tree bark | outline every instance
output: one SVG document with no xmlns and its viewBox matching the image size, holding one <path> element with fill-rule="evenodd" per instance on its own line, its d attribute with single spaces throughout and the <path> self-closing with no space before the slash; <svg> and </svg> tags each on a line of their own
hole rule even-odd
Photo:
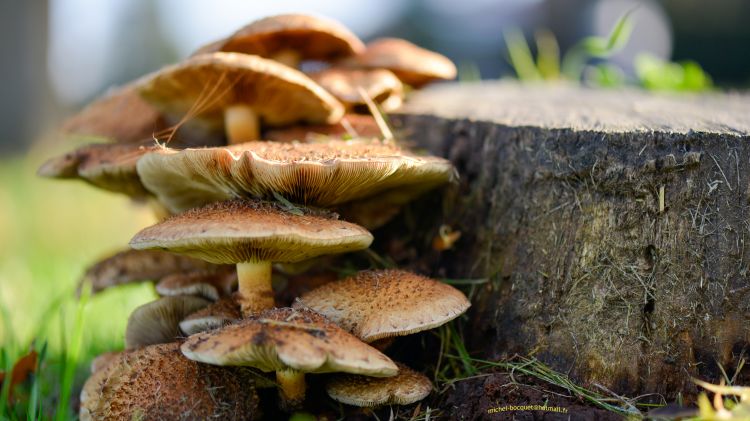
<svg viewBox="0 0 750 421">
<path fill-rule="evenodd" d="M 750 97 L 737 95 L 658 96 L 636 91 L 598 91 L 560 85 L 524 87 L 510 83 L 445 84 L 416 94 L 391 119 L 398 133 L 418 146 L 452 160 L 460 174 L 460 183 L 446 191 L 440 207 L 435 197 L 422 199 L 422 205 L 431 207 L 414 223 L 430 229 L 428 237 L 410 240 L 418 247 L 416 268 L 438 276 L 489 279 L 474 296 L 466 332 L 468 348 L 481 357 L 500 358 L 515 354 L 532 355 L 585 385 L 600 384 L 620 394 L 660 393 L 668 399 L 696 392 L 690 377 L 718 380 L 720 364 L 731 378 L 750 341 L 750 244 L 744 244 L 750 237 Z M 452 249 L 440 253 L 426 246 L 441 223 L 463 233 Z M 388 251 L 398 260 L 404 248 L 391 241 Z M 402 230 L 392 230 L 391 240 L 404 235 Z M 750 382 L 746 369 L 738 381 Z"/>
</svg>

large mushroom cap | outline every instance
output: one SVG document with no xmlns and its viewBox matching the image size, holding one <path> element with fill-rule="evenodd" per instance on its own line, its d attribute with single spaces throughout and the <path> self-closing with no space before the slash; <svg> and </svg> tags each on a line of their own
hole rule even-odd
<svg viewBox="0 0 750 421">
<path fill-rule="evenodd" d="M 160 249 L 191 256 L 215 263 L 233 263 L 258 261 L 291 262 L 303 260 L 325 254 L 335 254 L 367 248 L 373 240 L 372 236 L 367 230 L 354 224 L 335 219 L 331 214 L 291 213 L 275 203 L 256 201 L 235 200 L 215 203 L 202 208 L 192 209 L 141 231 L 131 240 L 131 246 L 136 249 Z"/>
<path fill-rule="evenodd" d="M 246 54 L 217 52 L 195 56 L 175 65 L 168 66 L 137 81 L 135 87 L 144 98 L 166 114 L 181 116 L 197 111 L 195 118 L 211 123 L 216 127 L 222 127 L 224 120 L 223 109 L 239 104 L 250 106 L 267 126 L 282 126 L 298 122 L 319 123 L 333 123 L 339 120 L 343 114 L 343 107 L 336 99 L 301 72 L 270 60 Z"/>
<path fill-rule="evenodd" d="M 295 307 L 307 307 L 323 315 L 364 341 L 371 342 L 385 337 L 407 335 L 439 326 L 457 317 L 469 308 L 470 303 L 463 293 L 448 285 L 410 272 L 398 270 L 382 270 L 380 271 L 365 271 L 343 280 L 324 285 L 304 295 L 295 303 Z"/>
<path fill-rule="evenodd" d="M 144 184 L 171 212 L 177 212 L 207 203 L 239 197 L 270 197 L 275 192 L 294 202 L 323 207 L 329 207 L 395 190 L 405 201 L 425 191 L 447 182 L 455 175 L 451 162 L 441 158 L 429 156 L 419 156 L 403 150 L 392 143 L 371 139 L 335 140 L 324 143 L 249 142 L 224 148 L 187 149 L 180 151 L 164 149 L 145 155 L 138 163 L 138 172 Z"/>
<path fill-rule="evenodd" d="M 295 370 L 306 373 L 345 372 L 378 377 L 395 376 L 398 370 L 395 364 L 385 355 L 368 345 L 360 341 L 320 315 L 305 309 L 277 308 L 217 330 L 197 334 L 189 337 L 181 348 L 184 355 L 193 360 L 218 365 L 234 365 L 255 367 L 263 371 Z"/>
<path fill-rule="evenodd" d="M 329 61 L 339 58 L 363 52 L 365 48 L 361 40 L 344 26 L 338 22 L 322 17 L 300 14 L 283 14 L 268 17 L 255 21 L 244 27 L 225 39 L 212 43 L 201 48 L 198 53 L 218 51 L 237 52 L 265 57 L 272 57 L 286 50 L 292 50 L 298 53 L 303 60 L 316 60 Z"/>
<path fill-rule="evenodd" d="M 92 292 L 96 293 L 111 287 L 134 282 L 155 281 L 173 273 L 201 270 L 220 270 L 216 266 L 201 260 L 157 250 L 142 251 L 138 250 L 125 250 L 117 253 L 101 260 L 88 269 L 80 282 L 82 284 L 91 283 Z"/>
<path fill-rule="evenodd" d="M 451 60 L 442 55 L 420 47 L 406 40 L 395 38 L 381 38 L 368 43 L 365 52 L 351 59 L 355 65 L 368 68 L 384 68 L 392 71 L 405 83 L 417 87 L 438 79 L 450 80 L 456 77 L 457 69 Z"/>
<path fill-rule="evenodd" d="M 375 104 L 380 104 L 384 111 L 390 111 L 401 105 L 403 94 L 403 85 L 393 72 L 385 69 L 355 69 L 332 67 L 309 75 L 311 78 L 332 94 L 349 108 L 365 105 L 366 101 L 360 92 L 360 88 Z"/>
<path fill-rule="evenodd" d="M 361 407 L 374 407 L 384 405 L 408 405 L 419 401 L 427 397 L 433 388 L 429 379 L 425 376 L 400 363 L 396 363 L 399 369 L 398 375 L 392 377 L 380 378 L 348 374 L 335 374 L 326 384 L 326 390 L 330 397 L 339 402 L 350 405 Z"/>
<path fill-rule="evenodd" d="M 83 404 L 81 410 L 81 419 L 106 420 L 129 420 L 142 419 L 147 420 L 206 419 L 250 420 L 260 418 L 258 397 L 254 385 L 258 374 L 249 369 L 243 368 L 218 367 L 197 363 L 181 356 L 178 342 L 151 346 L 124 353 L 107 366 L 106 372 L 100 370 L 88 380 L 84 388 L 87 392 L 85 415 Z"/>
<path fill-rule="evenodd" d="M 128 320 L 125 336 L 125 344 L 127 350 L 155 344 L 172 342 L 183 336 L 178 325 L 184 318 L 198 310 L 208 306 L 210 302 L 202 298 L 190 296 L 177 296 L 173 297 L 165 297 L 143 305 L 135 309 Z"/>
</svg>

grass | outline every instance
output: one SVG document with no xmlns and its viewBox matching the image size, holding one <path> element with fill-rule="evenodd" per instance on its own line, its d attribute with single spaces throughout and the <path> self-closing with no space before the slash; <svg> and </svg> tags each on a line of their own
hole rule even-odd
<svg viewBox="0 0 750 421">
<path fill-rule="evenodd" d="M 107 253 L 126 247 L 128 240 L 138 229 L 152 222 L 148 211 L 130 203 L 126 198 L 100 191 L 77 181 L 44 180 L 35 176 L 36 167 L 46 158 L 70 148 L 70 144 L 39 144 L 26 157 L 0 158 L 0 289 L 0 370 L 9 371 L 16 360 L 27 353 L 32 345 L 39 353 L 38 373 L 29 381 L 14 390 L 15 403 L 9 401 L 9 385 L 5 381 L 0 396 L 0 419 L 75 419 L 71 403 L 77 399 L 78 389 L 87 375 L 90 359 L 102 352 L 122 348 L 125 323 L 132 309 L 154 297 L 152 286 L 134 285 L 103 293 L 86 300 L 86 295 L 79 301 L 75 294 L 76 284 L 85 267 Z"/>
</svg>

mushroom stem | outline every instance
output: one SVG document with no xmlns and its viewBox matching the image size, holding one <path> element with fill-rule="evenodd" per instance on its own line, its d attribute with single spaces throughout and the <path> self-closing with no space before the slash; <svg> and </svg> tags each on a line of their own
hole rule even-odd
<svg viewBox="0 0 750 421">
<path fill-rule="evenodd" d="M 245 262 L 236 264 L 238 278 L 239 296 L 239 300 L 243 316 L 246 317 L 274 307 L 274 296 L 271 282 L 272 266 L 271 262 L 263 261 L 261 262 Z"/>
<path fill-rule="evenodd" d="M 286 411 L 295 409 L 300 407 L 305 400 L 306 386 L 304 372 L 290 369 L 276 371 L 276 379 L 279 386 L 279 395 L 280 399 L 279 404 L 281 409 Z"/>
<path fill-rule="evenodd" d="M 166 219 L 171 216 L 171 212 L 159 201 L 154 197 L 149 197 L 147 200 L 148 205 L 157 221 L 162 221 Z"/>
<path fill-rule="evenodd" d="M 225 108 L 224 115 L 225 130 L 229 144 L 235 144 L 260 139 L 260 130 L 259 117 L 252 108 L 246 105 L 237 104 Z"/>
<path fill-rule="evenodd" d="M 273 60 L 281 63 L 293 68 L 297 69 L 301 60 L 301 55 L 297 51 L 290 49 L 285 49 L 278 52 L 271 57 Z"/>
</svg>

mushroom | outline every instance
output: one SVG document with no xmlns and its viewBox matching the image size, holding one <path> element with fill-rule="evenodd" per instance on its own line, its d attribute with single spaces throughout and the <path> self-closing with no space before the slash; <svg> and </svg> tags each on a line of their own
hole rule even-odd
<svg viewBox="0 0 750 421">
<path fill-rule="evenodd" d="M 332 94 L 348 108 L 364 114 L 369 113 L 366 103 L 366 99 L 361 95 L 360 89 L 374 102 L 379 105 L 385 111 L 392 111 L 401 105 L 403 97 L 403 85 L 393 72 L 385 69 L 353 69 L 333 67 L 321 71 L 309 74 L 311 78 Z"/>
<path fill-rule="evenodd" d="M 343 114 L 343 107 L 335 98 L 302 73 L 274 61 L 247 54 L 216 52 L 194 56 L 178 64 L 168 66 L 137 81 L 135 87 L 142 96 L 165 114 L 182 116 L 191 113 L 196 113 L 195 117 L 214 127 L 223 127 L 230 144 L 260 139 L 260 123 L 269 126 L 283 126 L 298 122 L 319 123 L 336 123 Z"/>
<path fill-rule="evenodd" d="M 131 314 L 128 320 L 125 336 L 125 349 L 132 349 L 155 344 L 172 342 L 183 335 L 178 325 L 184 318 L 198 310 L 207 306 L 210 302 L 202 298 L 190 296 L 177 296 L 173 297 L 164 297 L 152 302 L 147 303 L 135 309 Z"/>
<path fill-rule="evenodd" d="M 221 327 L 238 320 L 242 318 L 241 308 L 237 298 L 233 296 L 229 296 L 220 299 L 204 308 L 192 313 L 182 320 L 179 324 L 180 330 L 189 336 L 196 333 Z"/>
<path fill-rule="evenodd" d="M 334 140 L 324 143 L 249 142 L 222 148 L 185 149 L 181 151 L 162 149 L 143 156 L 137 164 L 138 172 L 145 186 L 172 212 L 178 212 L 207 203 L 239 197 L 271 197 L 278 194 L 294 202 L 329 208 L 360 199 L 388 195 L 389 199 L 403 204 L 423 192 L 454 179 L 455 170 L 450 162 L 442 158 L 430 156 L 419 156 L 404 150 L 390 142 L 373 139 L 352 140 Z"/>
<path fill-rule="evenodd" d="M 296 69 L 302 60 L 331 61 L 363 52 L 365 48 L 361 40 L 344 26 L 338 22 L 322 17 L 300 14 L 283 14 L 264 18 L 253 22 L 226 38 L 207 45 L 198 50 L 196 54 L 220 51 L 258 55 L 278 61 Z"/>
<path fill-rule="evenodd" d="M 408 405 L 419 401 L 427 397 L 432 389 L 432 384 L 426 376 L 398 362 L 396 364 L 399 370 L 397 376 L 380 378 L 349 374 L 340 374 L 332 375 L 325 387 L 328 394 L 332 399 L 345 404 L 361 407 L 374 407 L 384 405 Z"/>
<path fill-rule="evenodd" d="M 335 214 L 296 209 L 294 214 L 276 203 L 256 201 L 235 200 L 210 204 L 202 208 L 195 208 L 140 231 L 130 242 L 131 247 L 138 249 L 161 249 L 202 259 L 215 263 L 235 263 L 237 268 L 240 302 L 245 316 L 274 306 L 274 299 L 271 283 L 271 271 L 273 262 L 295 262 L 326 254 L 335 254 L 368 248 L 373 238 L 367 230 L 354 224 L 337 220 Z"/>
<path fill-rule="evenodd" d="M 305 373 L 345 372 L 376 377 L 395 376 L 398 368 L 388 357 L 344 331 L 321 315 L 306 309 L 277 308 L 219 329 L 190 336 L 181 347 L 183 354 L 192 360 L 217 365 L 253 366 L 265 372 L 275 371 L 279 387 L 282 408 L 292 408 L 302 403 L 305 395 Z"/>
<path fill-rule="evenodd" d="M 79 284 L 91 283 L 92 293 L 99 292 L 111 287 L 129 283 L 160 279 L 165 276 L 178 272 L 184 272 L 200 270 L 217 270 L 221 268 L 204 261 L 157 250 L 142 251 L 138 250 L 125 250 L 117 253 L 101 260 L 87 269 Z"/>
<path fill-rule="evenodd" d="M 321 314 L 362 340 L 368 343 L 384 338 L 407 335 L 437 327 L 461 315 L 470 307 L 470 303 L 463 293 L 451 286 L 410 272 L 399 270 L 362 271 L 344 280 L 326 284 L 300 297 L 293 307 L 298 308 L 309 308 Z"/>
<path fill-rule="evenodd" d="M 237 285 L 237 277 L 236 273 L 233 269 L 232 271 L 198 271 L 186 273 L 178 273 L 166 276 L 159 281 L 156 285 L 156 290 L 159 295 L 164 296 L 169 296 L 192 295 L 201 297 L 212 301 L 216 301 L 223 297 L 230 295 Z"/>
<path fill-rule="evenodd" d="M 109 351 L 101 354 L 95 357 L 92 361 L 90 367 L 91 372 L 94 373 L 101 370 L 105 368 L 120 355 L 123 351 Z"/>
<path fill-rule="evenodd" d="M 82 420 L 97 420 L 112 419 L 125 420 L 144 419 L 148 420 L 203 419 L 250 420 L 260 418 L 259 401 L 254 384 L 261 376 L 249 368 L 219 367 L 195 363 L 181 355 L 178 342 L 155 345 L 123 353 L 104 370 L 96 372 L 87 381 L 81 394 L 81 406 L 80 415 Z"/>
<path fill-rule="evenodd" d="M 383 68 L 392 71 L 404 83 L 415 87 L 419 87 L 432 81 L 440 79 L 449 80 L 456 78 L 457 69 L 451 60 L 442 55 L 420 47 L 406 40 L 395 38 L 380 38 L 368 43 L 365 51 L 361 54 L 343 61 L 340 65 L 345 65 L 366 68 Z"/>
<path fill-rule="evenodd" d="M 150 193 L 142 184 L 136 170 L 136 161 L 143 155 L 158 148 L 151 142 L 144 142 L 140 143 L 108 144 L 94 144 L 86 145 L 66 154 L 49 159 L 38 169 L 37 174 L 44 177 L 69 179 L 70 178 L 78 178 L 105 190 L 122 193 L 135 198 L 144 198 L 150 196 Z"/>
</svg>

